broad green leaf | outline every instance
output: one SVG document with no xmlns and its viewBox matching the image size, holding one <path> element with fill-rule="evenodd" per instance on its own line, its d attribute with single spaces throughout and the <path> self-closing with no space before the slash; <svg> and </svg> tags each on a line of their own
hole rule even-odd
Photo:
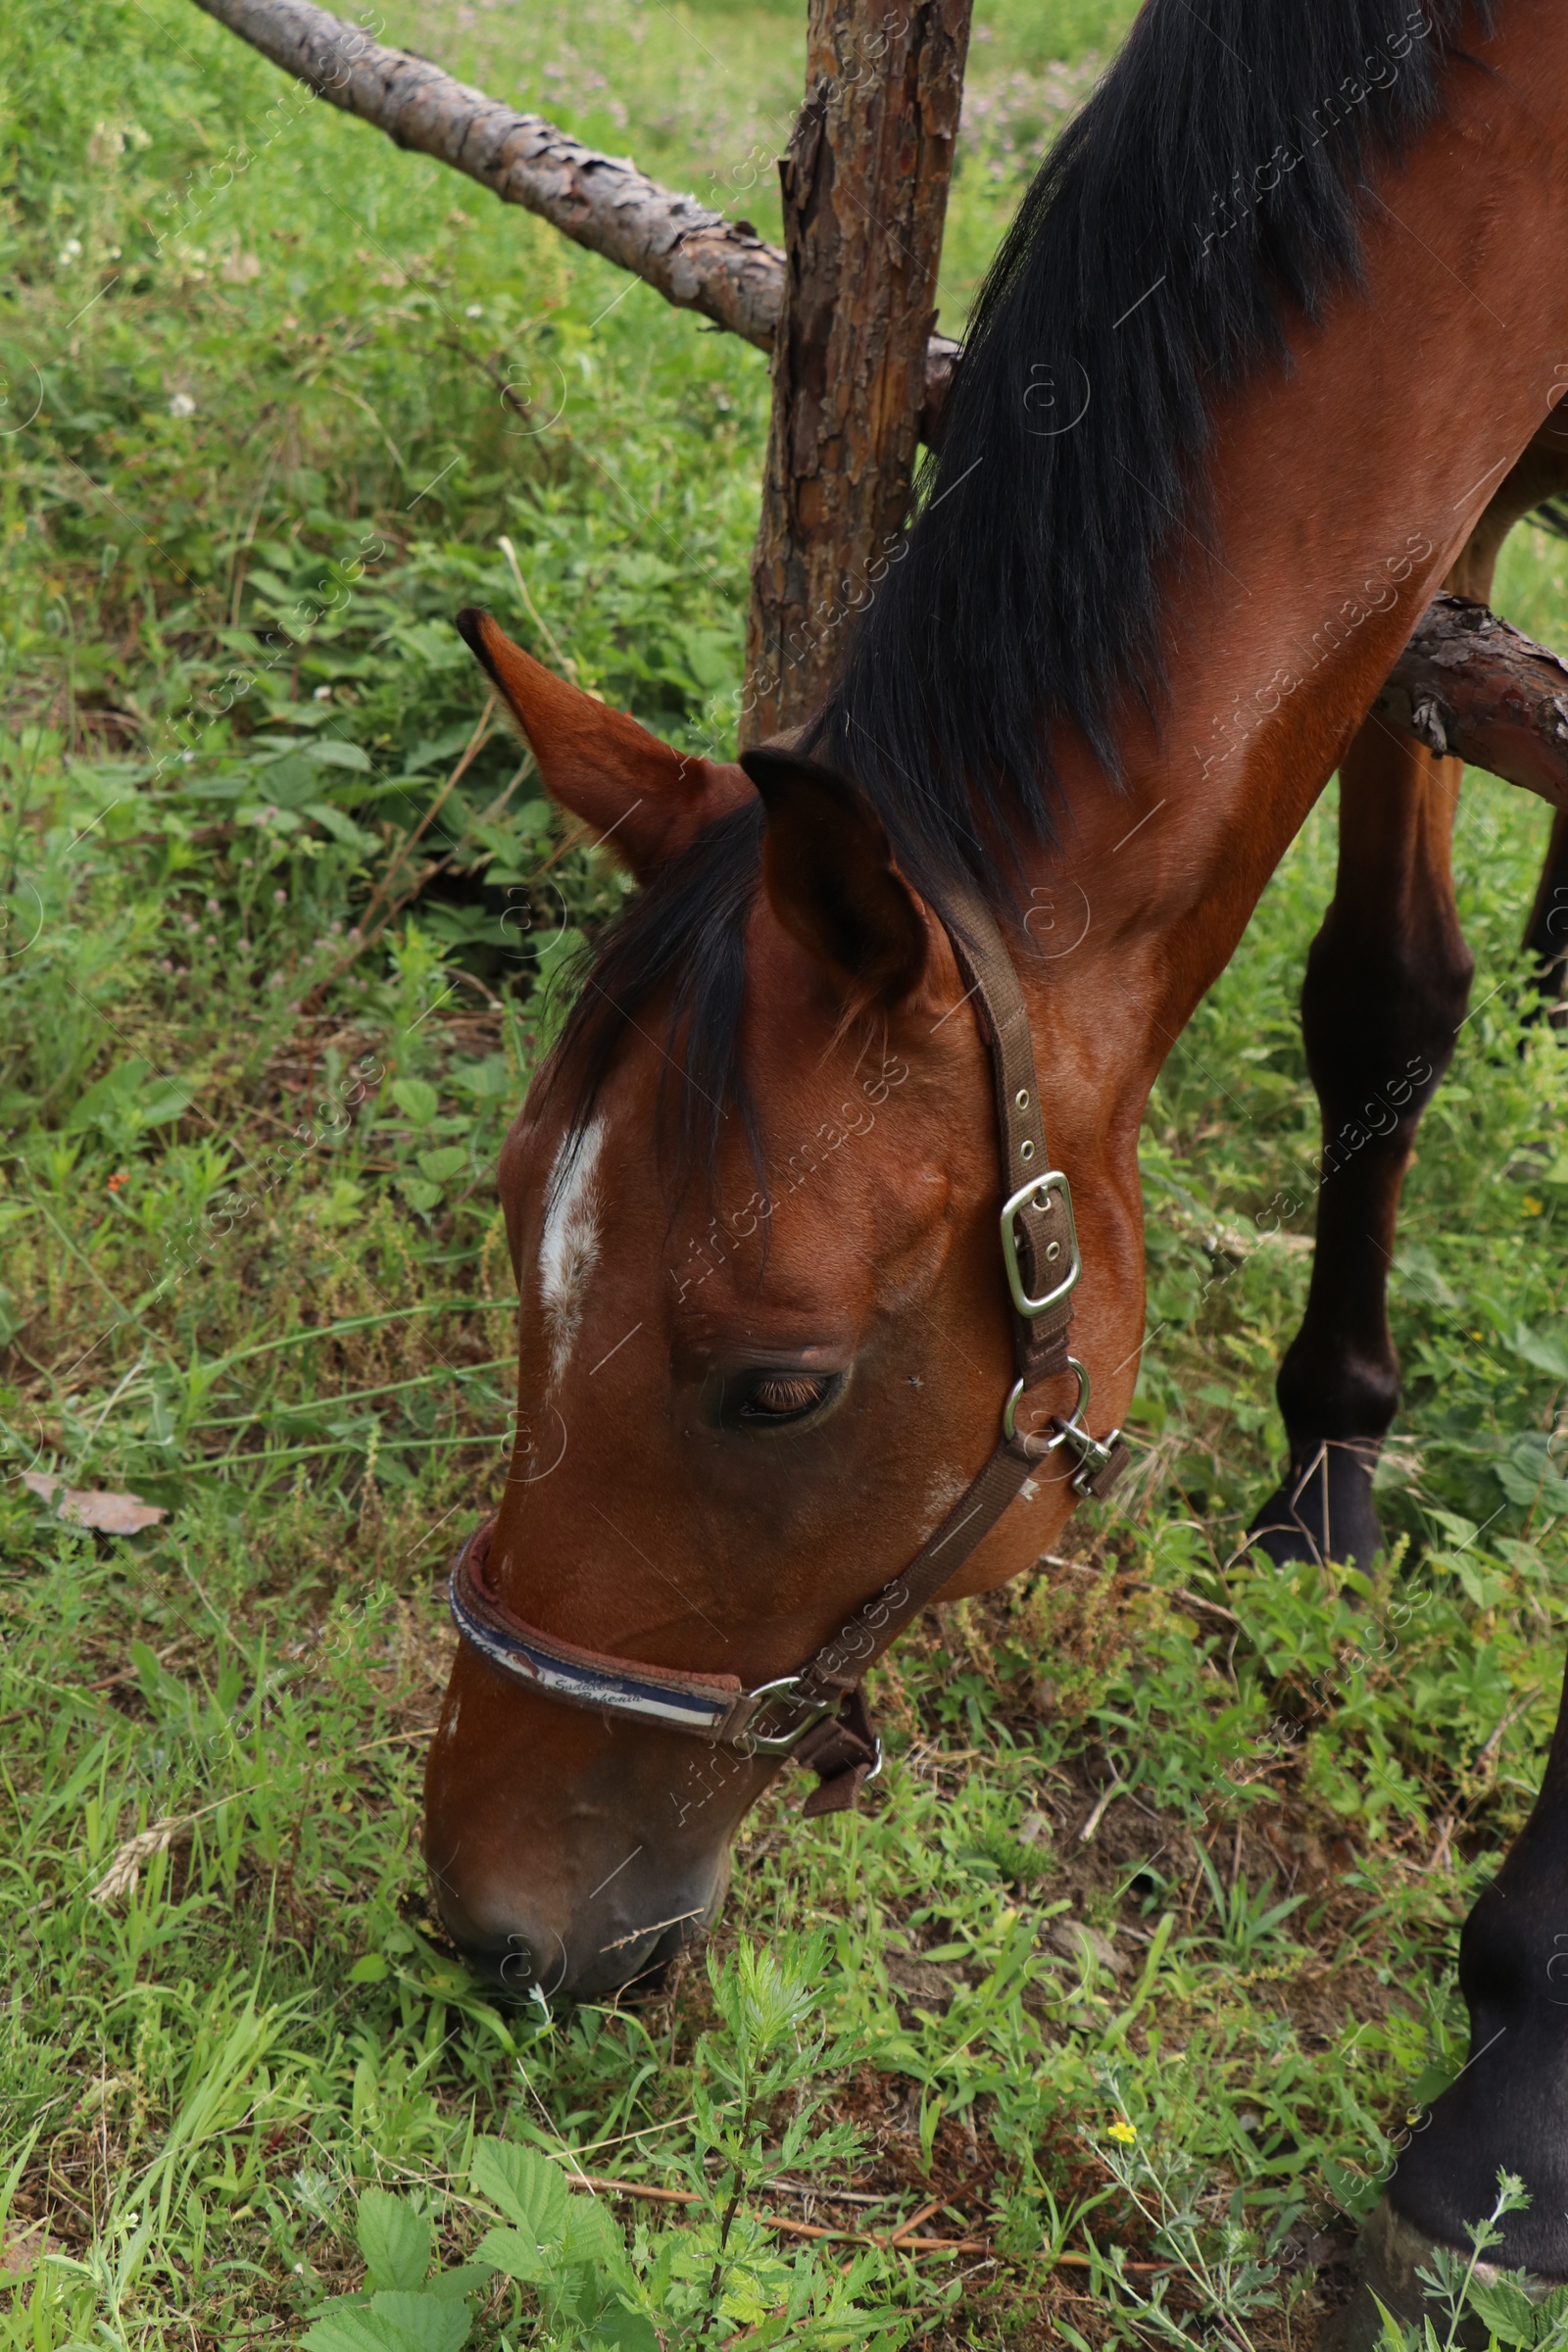
<svg viewBox="0 0 1568 2352">
<path fill-rule="evenodd" d="M 431 2292 L 377 2292 L 371 2304 L 371 2319 L 390 2322 L 412 2352 L 458 2352 L 470 2331 L 473 2317 L 462 2301 Z"/>
<path fill-rule="evenodd" d="M 151 1072 L 151 1065 L 144 1057 L 136 1056 L 119 1064 L 85 1091 L 67 1114 L 64 1124 L 69 1131 L 87 1126 L 122 1113 L 129 1100 Z"/>
<path fill-rule="evenodd" d="M 552 976 L 573 953 L 584 945 L 585 935 L 578 929 L 566 927 L 534 934 L 533 944 L 541 975 Z"/>
<path fill-rule="evenodd" d="M 373 765 L 366 753 L 356 744 L 341 739 L 327 738 L 314 741 L 304 747 L 304 757 L 314 763 L 334 766 L 359 772 L 369 772 Z"/>
<path fill-rule="evenodd" d="M 420 1178 L 410 1177 L 400 1180 L 399 1189 L 412 1207 L 419 1211 L 426 1211 L 436 1206 L 441 1199 L 441 1187 Z"/>
<path fill-rule="evenodd" d="M 467 1168 L 470 1158 L 466 1146 L 451 1145 L 418 1153 L 417 1164 L 423 1176 L 437 1183 L 444 1183 Z"/>
<path fill-rule="evenodd" d="M 1352 2171 L 1332 2158 L 1325 2157 L 1322 2168 L 1326 2183 L 1333 2197 L 1344 2212 L 1358 2221 L 1372 2209 L 1380 2192 L 1380 2180 Z"/>
<path fill-rule="evenodd" d="M 432 2292 L 386 2291 L 375 2294 L 368 2306 L 340 2303 L 319 2318 L 301 2339 L 308 2352 L 459 2352 L 472 2327 L 471 2315 L 463 2303 Z"/>
<path fill-rule="evenodd" d="M 1538 2340 L 1538 2311 L 1528 2295 L 1511 2279 L 1500 2278 L 1489 2283 L 1478 2279 L 1472 2279 L 1469 2297 L 1471 2305 L 1501 2345 L 1512 2348 L 1533 2346 Z"/>
<path fill-rule="evenodd" d="M 371 1953 L 364 1956 L 348 1971 L 348 1983 L 362 1984 L 380 1983 L 388 1975 L 388 1964 L 380 1954 Z"/>
<path fill-rule="evenodd" d="M 529 2229 L 507 2226 L 490 2228 L 475 2250 L 480 2261 L 500 2270 L 509 2278 L 519 2282 L 534 2283 L 543 2278 L 551 2267 L 533 2232 Z"/>
<path fill-rule="evenodd" d="M 618 2301 L 600 2313 L 595 2322 L 592 2339 L 593 2344 L 612 2347 L 613 2352 L 660 2352 L 659 2336 L 651 2321 Z"/>
<path fill-rule="evenodd" d="M 182 1080 L 164 1078 L 139 1091 L 128 1107 L 138 1125 L 150 1125 L 162 1123 L 179 1116 L 187 1109 L 192 1098 L 192 1088 Z"/>
<path fill-rule="evenodd" d="M 629 2278 L 623 2233 L 605 2204 L 593 2196 L 568 2196 L 563 2238 L 563 2257 L 569 2264 L 587 2264 L 600 2276 Z"/>
<path fill-rule="evenodd" d="M 254 771 L 252 789 L 269 804 L 294 812 L 309 800 L 318 795 L 321 787 L 318 771 L 296 754 L 289 754 L 281 759 L 259 767 Z"/>
<path fill-rule="evenodd" d="M 475 2262 L 437 2272 L 428 2281 L 423 2291 L 428 2295 L 442 2299 L 459 2299 L 487 2287 L 494 2276 L 494 2267 L 488 2263 Z"/>
<path fill-rule="evenodd" d="M 306 2352 L 412 2352 L 412 2346 L 390 2320 L 374 2315 L 368 2307 L 337 2307 L 317 2320 L 301 2339 Z"/>
<path fill-rule="evenodd" d="M 1531 1364 L 1557 1379 L 1568 1379 L 1568 1340 L 1555 1333 L 1541 1334 L 1534 1332 L 1524 1323 L 1515 1328 L 1511 1344 L 1514 1352 Z"/>
<path fill-rule="evenodd" d="M 558 2246 L 565 2231 L 568 2192 L 561 2170 L 536 2150 L 486 2134 L 477 2141 L 469 2174 L 476 2188 L 512 2221 L 530 2232 L 542 2247 Z"/>
<path fill-rule="evenodd" d="M 357 827 L 348 815 L 330 804 L 322 801 L 307 803 L 305 812 L 342 844 L 363 854 L 377 846 L 375 838 Z"/>
<path fill-rule="evenodd" d="M 436 1090 L 424 1081 L 410 1078 L 395 1080 L 390 1089 L 393 1100 L 399 1108 L 417 1126 L 428 1124 L 435 1116 L 440 1102 Z"/>
<path fill-rule="evenodd" d="M 448 1083 L 455 1090 L 485 1100 L 505 1097 L 514 1091 L 515 1083 L 505 1055 L 496 1054 L 466 1065 L 458 1064 L 448 1069 Z"/>
<path fill-rule="evenodd" d="M 430 2264 L 432 2235 L 428 2221 L 416 2212 L 407 2199 L 373 2187 L 365 2189 L 359 2201 L 357 2238 L 368 2267 L 370 2286 L 377 2290 L 403 2290 L 419 2288 Z"/>
<path fill-rule="evenodd" d="M 1511 1501 L 1526 1508 L 1539 1503 L 1541 1509 L 1553 1515 L 1568 1512 L 1568 1483 L 1544 1434 L 1529 1432 L 1513 1441 L 1507 1458 L 1494 1465 L 1497 1479 Z"/>
</svg>

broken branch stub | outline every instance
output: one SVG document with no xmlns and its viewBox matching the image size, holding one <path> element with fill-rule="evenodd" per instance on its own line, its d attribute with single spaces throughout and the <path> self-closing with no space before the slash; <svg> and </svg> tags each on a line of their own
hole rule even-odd
<svg viewBox="0 0 1568 2352">
<path fill-rule="evenodd" d="M 1568 662 L 1523 635 L 1478 602 L 1445 593 L 1434 599 L 1373 706 L 1374 714 L 1405 729 L 1435 755 L 1455 757 L 1539 796 L 1560 809 L 1568 808 Z"/>
</svg>

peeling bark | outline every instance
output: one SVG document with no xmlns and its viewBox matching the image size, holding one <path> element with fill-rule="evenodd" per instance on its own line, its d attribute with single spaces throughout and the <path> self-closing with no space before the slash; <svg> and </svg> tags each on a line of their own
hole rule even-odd
<svg viewBox="0 0 1568 2352">
<path fill-rule="evenodd" d="M 745 742 L 802 724 L 820 704 L 839 662 L 845 621 L 873 595 L 906 517 L 911 470 L 928 400 L 934 293 L 961 98 L 971 0 L 904 0 L 902 14 L 887 0 L 810 0 L 806 101 L 781 169 L 786 231 L 784 298 L 774 364 L 773 405 L 748 631 Z"/>
<path fill-rule="evenodd" d="M 1375 714 L 1406 729 L 1437 756 L 1451 755 L 1541 797 L 1559 809 L 1568 808 L 1568 662 L 1522 635 L 1481 604 L 1446 593 L 1435 597 L 1372 709 Z"/>
</svg>

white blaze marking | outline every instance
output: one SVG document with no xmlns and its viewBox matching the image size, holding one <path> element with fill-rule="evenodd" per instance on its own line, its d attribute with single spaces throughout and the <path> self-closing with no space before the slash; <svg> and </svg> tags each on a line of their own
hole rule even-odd
<svg viewBox="0 0 1568 2352">
<path fill-rule="evenodd" d="M 551 1202 L 541 1246 L 539 1260 L 543 1308 L 551 1340 L 551 1388 L 557 1387 L 566 1369 L 580 1325 L 588 1287 L 600 1252 L 599 1199 L 595 1179 L 607 1131 L 605 1119 L 597 1117 L 579 1138 L 564 1138 L 551 1175 Z"/>
</svg>

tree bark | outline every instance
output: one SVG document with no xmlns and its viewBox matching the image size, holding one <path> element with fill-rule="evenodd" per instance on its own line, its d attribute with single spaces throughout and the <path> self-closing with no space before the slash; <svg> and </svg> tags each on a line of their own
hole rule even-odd
<svg viewBox="0 0 1568 2352">
<path fill-rule="evenodd" d="M 917 439 L 935 420 L 927 412 L 934 295 L 960 106 L 972 0 L 810 0 L 806 101 L 781 168 L 786 234 L 783 307 L 774 353 L 772 413 L 748 630 L 745 742 L 755 742 L 804 722 L 821 703 L 840 660 L 844 621 L 870 597 L 905 519 Z"/>
<path fill-rule="evenodd" d="M 782 297 L 785 256 L 744 222 L 736 222 L 645 177 L 631 163 L 593 151 L 548 121 L 499 104 L 421 58 L 379 44 L 358 27 L 304 0 L 195 0 L 198 6 L 326 101 L 373 124 L 402 146 L 429 154 L 476 180 L 505 202 L 520 204 L 589 250 L 635 273 L 674 306 L 690 308 L 765 351 L 773 347 Z M 920 401 L 934 418 L 950 379 L 956 346 L 938 337 L 932 344 Z"/>
<path fill-rule="evenodd" d="M 1451 755 L 1541 797 L 1559 809 L 1568 808 L 1568 663 L 1512 628 L 1479 602 L 1442 593 L 1431 604 L 1373 707 L 1374 713 L 1403 727 L 1438 756 Z"/>
</svg>

